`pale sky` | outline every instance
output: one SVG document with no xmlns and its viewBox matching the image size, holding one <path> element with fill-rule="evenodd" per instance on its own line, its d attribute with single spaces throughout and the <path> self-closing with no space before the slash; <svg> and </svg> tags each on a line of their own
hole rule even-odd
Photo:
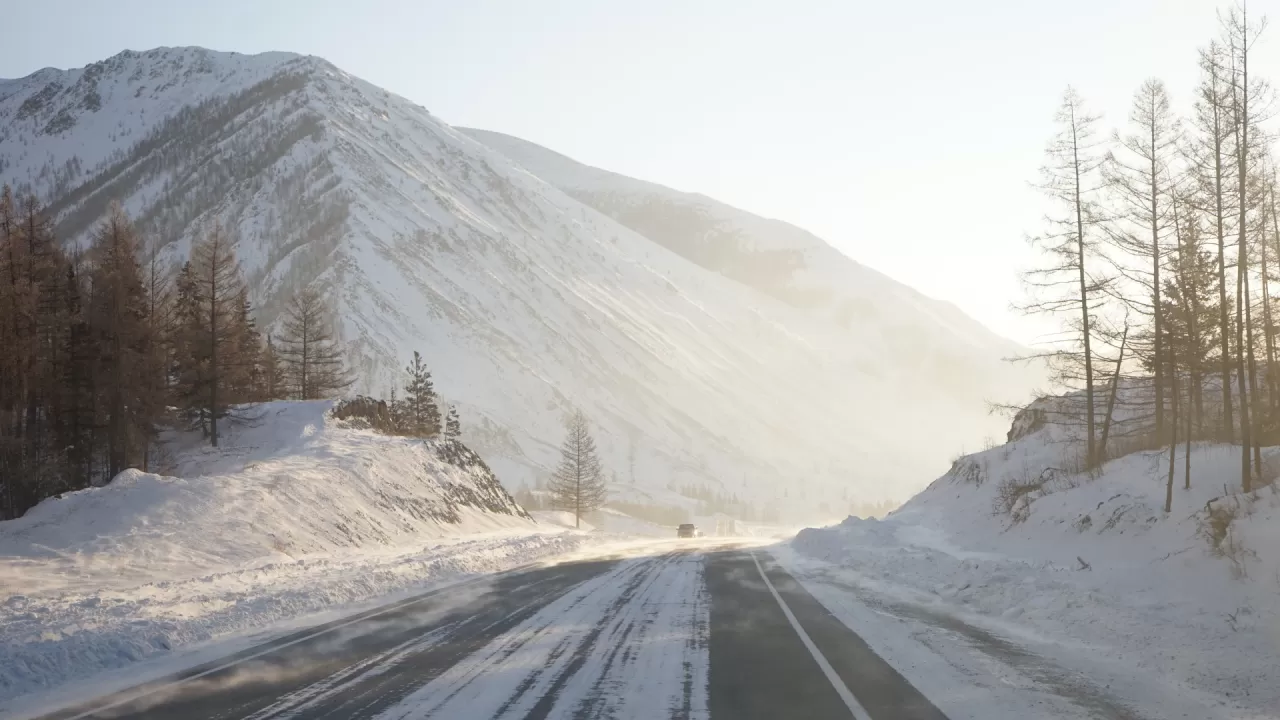
<svg viewBox="0 0 1280 720">
<path fill-rule="evenodd" d="M 710 197 L 811 230 L 851 257 L 962 309 L 1004 335 L 1030 343 L 1044 326 L 1019 317 L 1008 306 L 1021 293 L 1016 274 L 1033 260 L 1023 235 L 1036 230 L 1042 209 L 1033 182 L 1061 92 L 1070 82 L 1104 114 L 1107 127 L 1126 122 L 1132 92 L 1149 75 L 1165 79 L 1179 107 L 1185 106 L 1196 79 L 1196 50 L 1217 32 L 1216 3 L 1208 0 L 1076 0 L 1068 4 L 1028 0 L 869 2 L 853 0 L 645 0 L 639 3 L 610 0 L 222 0 L 197 3 L 190 0 L 44 0 L 5 8 L 6 36 L 0 46 L 0 77 L 20 77 L 43 67 L 79 67 L 127 49 L 190 45 L 247 53 L 283 49 L 322 56 L 347 71 L 421 104 L 448 123 L 496 130 L 537 142 L 583 162 Z M 1280 27 L 1265 34 L 1256 67 L 1280 69 Z M 1280 0 L 1251 3 L 1253 14 L 1280 15 Z"/>
</svg>

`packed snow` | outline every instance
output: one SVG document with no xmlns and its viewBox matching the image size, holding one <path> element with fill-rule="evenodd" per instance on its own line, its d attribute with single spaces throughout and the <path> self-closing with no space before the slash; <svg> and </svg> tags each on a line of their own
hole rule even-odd
<svg viewBox="0 0 1280 720">
<path fill-rule="evenodd" d="M 690 553 L 675 553 L 623 561 L 610 570 L 575 586 L 528 619 L 445 671 L 376 717 L 385 720 L 428 717 L 456 718 L 595 717 L 646 718 L 670 717 L 707 718 L 708 646 L 710 604 L 703 572 L 703 556 Z"/>
<path fill-rule="evenodd" d="M 1184 489 L 1183 450 L 1178 451 L 1172 513 L 1164 513 L 1169 450 L 1136 452 L 1107 463 L 1094 477 L 1067 472 L 1075 447 L 1051 424 L 1005 445 L 959 459 L 948 473 L 883 521 L 850 518 L 836 527 L 801 531 L 784 556 L 814 594 L 901 670 L 953 718 L 1023 716 L 1174 718 L 1280 717 L 1280 494 L 1272 483 L 1248 495 L 1239 494 L 1240 447 L 1193 443 L 1191 489 Z M 1013 505 L 1000 503 L 1002 485 L 1045 483 Z M 1280 447 L 1264 450 L 1265 480 L 1275 482 Z M 1213 518 L 1235 517 L 1214 542 Z"/>
<path fill-rule="evenodd" d="M 327 416 L 331 402 L 273 402 L 242 409 L 242 422 L 227 424 L 220 448 L 206 448 L 196 433 L 166 436 L 162 474 L 125 471 L 110 484 L 46 500 L 19 519 L 0 523 L 0 713 L 39 706 L 46 691 L 96 693 L 215 656 L 303 623 L 317 623 L 317 613 L 335 613 L 466 576 L 491 573 L 580 549 L 590 536 L 535 521 L 521 510 L 484 466 L 451 464 L 461 454 L 441 451 L 446 442 L 390 437 L 345 426 Z"/>
</svg>

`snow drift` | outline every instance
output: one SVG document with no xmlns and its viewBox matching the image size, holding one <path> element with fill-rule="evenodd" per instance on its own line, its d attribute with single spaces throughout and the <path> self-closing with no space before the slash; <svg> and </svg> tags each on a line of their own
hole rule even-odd
<svg viewBox="0 0 1280 720">
<path fill-rule="evenodd" d="M 1106 463 L 1093 477 L 1071 471 L 1080 449 L 1072 434 L 1033 408 L 1016 419 L 1009 444 L 957 459 L 951 470 L 883 521 L 850 518 L 836 527 L 803 530 L 793 542 L 798 552 L 857 572 L 860 587 L 919 606 L 964 617 L 999 635 L 1033 647 L 1116 694 L 1141 717 L 1164 717 L 1178 707 L 1188 717 L 1237 717 L 1252 712 L 1271 718 L 1280 704 L 1280 551 L 1280 500 L 1274 468 L 1280 467 L 1280 447 L 1264 450 L 1265 486 L 1247 495 L 1239 493 L 1240 447 L 1193 442 L 1191 488 L 1184 489 L 1184 451 L 1179 446 L 1172 512 L 1164 513 L 1169 450 L 1136 452 Z"/>
<path fill-rule="evenodd" d="M 340 428 L 327 415 L 331 401 L 268 403 L 247 408 L 245 425 L 230 423 L 220 448 L 206 448 L 198 438 L 173 438 L 167 449 L 192 440 L 198 447 L 177 453 L 162 475 L 127 470 L 106 486 L 69 493 L 42 502 L 23 517 L 0 525 L 0 554 L 68 566 L 56 569 L 59 575 L 73 570 L 91 589 L 136 572 L 178 580 L 189 572 L 241 568 L 257 563 L 353 548 L 393 547 L 437 537 L 517 527 L 530 528 L 534 524 L 481 461 L 455 464 L 445 452 L 454 441 L 424 441 Z M 22 586 L 39 591 L 41 579 L 23 576 Z M 129 567 L 111 567 L 111 560 L 127 560 Z"/>
<path fill-rule="evenodd" d="M 45 500 L 21 518 L 0 523 L 0 711 L 6 700 L 195 644 L 215 640 L 355 602 L 371 600 L 463 574 L 491 572 L 578 548 L 585 535 L 539 526 L 511 498 L 483 462 L 460 443 L 385 436 L 344 426 L 328 416 L 330 401 L 269 403 L 244 409 L 245 422 L 227 425 L 220 448 L 210 448 L 191 434 L 164 438 L 168 457 L 155 474 L 128 470 L 106 485 Z"/>
</svg>

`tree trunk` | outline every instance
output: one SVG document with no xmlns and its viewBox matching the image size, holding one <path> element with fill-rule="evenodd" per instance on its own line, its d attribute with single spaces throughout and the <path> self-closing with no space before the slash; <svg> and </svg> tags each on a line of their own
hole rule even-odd
<svg viewBox="0 0 1280 720">
<path fill-rule="evenodd" d="M 1248 36 L 1247 14 L 1242 19 L 1241 81 L 1238 95 L 1234 83 L 1232 92 L 1239 135 L 1236 151 L 1238 188 L 1238 219 L 1237 328 L 1237 368 L 1241 415 L 1242 462 L 1241 472 L 1242 490 L 1247 493 L 1251 491 L 1252 473 L 1250 447 L 1252 443 L 1250 404 L 1245 385 L 1245 361 L 1246 353 L 1252 358 L 1252 348 L 1244 348 L 1245 298 L 1238 295 L 1247 291 L 1248 256 L 1246 235 L 1247 217 L 1247 170 L 1246 159 L 1249 147 L 1249 131 L 1247 50 Z"/>
<path fill-rule="evenodd" d="M 1273 419 L 1280 408 L 1280 389 L 1276 387 L 1280 380 L 1280 369 L 1276 365 L 1276 352 L 1275 331 L 1269 299 L 1269 282 L 1265 251 L 1267 244 L 1265 238 L 1262 243 L 1264 248 L 1263 265 L 1264 298 L 1269 338 L 1267 367 L 1272 413 Z M 1269 206 L 1272 223 L 1272 231 L 1273 249 L 1277 251 L 1276 261 L 1280 264 L 1280 222 L 1277 218 L 1275 191 L 1275 179 L 1273 174 L 1273 179 L 1269 189 Z"/>
<path fill-rule="evenodd" d="M 1187 408 L 1184 412 L 1185 420 L 1185 430 L 1184 471 L 1184 489 L 1190 489 L 1191 485 L 1191 460 L 1192 424 L 1190 412 L 1186 412 L 1191 408 Z"/>
<path fill-rule="evenodd" d="M 1072 115 L 1072 147 L 1075 182 L 1074 187 L 1074 200 L 1076 214 L 1078 277 L 1081 305 L 1084 364 L 1085 362 L 1087 445 L 1087 467 L 1093 468 L 1097 460 L 1095 442 L 1094 391 L 1091 346 L 1091 335 L 1085 266 L 1085 242 L 1083 228 L 1083 216 L 1084 212 L 1081 189 L 1079 146 L 1074 109 Z"/>
<path fill-rule="evenodd" d="M 1163 349 L 1164 333 L 1162 317 L 1160 273 L 1161 265 L 1161 256 L 1159 238 L 1157 167 L 1156 162 L 1157 147 L 1156 143 L 1155 122 L 1151 126 L 1150 170 L 1151 176 L 1151 186 L 1150 209 L 1151 214 L 1153 315 L 1154 335 L 1154 376 L 1155 430 L 1157 438 L 1164 438 L 1164 406 Z M 1154 118 L 1155 111 L 1153 107 L 1152 113 Z"/>
<path fill-rule="evenodd" d="M 210 263 L 210 404 L 209 413 L 211 445 L 216 448 L 219 442 L 217 411 L 219 376 L 218 367 L 218 326 L 217 322 L 218 312 L 217 265 L 217 253 L 216 248 L 213 253 L 214 261 Z"/>
<path fill-rule="evenodd" d="M 1249 405 L 1246 385 L 1247 379 L 1245 363 L 1244 292 L 1245 261 L 1243 249 L 1243 237 L 1240 237 L 1241 250 L 1238 262 L 1236 304 L 1236 376 L 1239 400 L 1241 449 L 1242 457 L 1242 486 L 1245 493 L 1251 490 L 1251 456 L 1250 447 L 1251 441 Z"/>
<path fill-rule="evenodd" d="M 1269 290 L 1267 244 L 1264 239 L 1259 245 L 1261 253 L 1261 277 L 1263 301 L 1263 326 L 1266 355 L 1266 364 L 1264 370 L 1264 381 L 1267 391 L 1267 404 L 1269 411 L 1268 415 L 1273 415 L 1276 404 L 1276 394 L 1274 368 L 1275 358 L 1274 329 L 1269 297 Z"/>
<path fill-rule="evenodd" d="M 1170 377 L 1172 404 L 1171 434 L 1169 467 L 1166 486 L 1165 513 L 1171 512 L 1173 487 L 1176 465 L 1177 434 L 1179 405 L 1178 400 L 1178 387 L 1176 367 L 1176 354 L 1171 346 L 1169 353 L 1170 365 Z"/>
<path fill-rule="evenodd" d="M 1213 90 L 1215 94 L 1214 176 L 1215 190 L 1214 194 L 1216 231 L 1218 245 L 1217 252 L 1220 310 L 1221 374 L 1221 384 L 1223 399 L 1222 442 L 1233 443 L 1235 438 L 1234 425 L 1234 413 L 1231 383 L 1230 320 L 1226 288 L 1227 284 L 1225 264 L 1224 190 L 1223 186 L 1224 176 L 1221 119 L 1217 100 L 1218 94 L 1215 71 Z"/>
<path fill-rule="evenodd" d="M 1123 332 L 1116 365 L 1116 369 L 1112 379 L 1102 431 L 1098 449 L 1100 463 L 1106 461 L 1106 450 L 1113 413 L 1118 391 L 1118 382 L 1120 377 L 1129 328 L 1127 320 Z"/>
<path fill-rule="evenodd" d="M 1261 468 L 1260 441 L 1259 434 L 1252 426 L 1259 416 L 1257 405 L 1257 400 L 1259 393 L 1257 374 L 1254 331 L 1252 319 L 1252 307 L 1249 276 L 1246 271 L 1244 278 L 1245 314 L 1248 382 L 1249 393 L 1247 404 L 1250 410 L 1251 444 L 1253 460 L 1253 467 L 1257 473 Z"/>
</svg>

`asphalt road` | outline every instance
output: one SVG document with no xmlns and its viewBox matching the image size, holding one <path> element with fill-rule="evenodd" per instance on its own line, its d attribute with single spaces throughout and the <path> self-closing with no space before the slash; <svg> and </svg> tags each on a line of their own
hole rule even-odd
<svg viewBox="0 0 1280 720">
<path fill-rule="evenodd" d="M 854 718 L 880 720 L 944 720 L 943 714 L 761 550 L 702 550 L 692 545 L 654 556 L 602 559 L 513 572 L 457 585 L 285 637 L 205 666 L 46 716 L 47 720 L 142 718 L 149 720 L 238 719 L 339 720 L 345 718 L 488 720 L 492 718 L 669 718 L 729 720 Z"/>
</svg>

